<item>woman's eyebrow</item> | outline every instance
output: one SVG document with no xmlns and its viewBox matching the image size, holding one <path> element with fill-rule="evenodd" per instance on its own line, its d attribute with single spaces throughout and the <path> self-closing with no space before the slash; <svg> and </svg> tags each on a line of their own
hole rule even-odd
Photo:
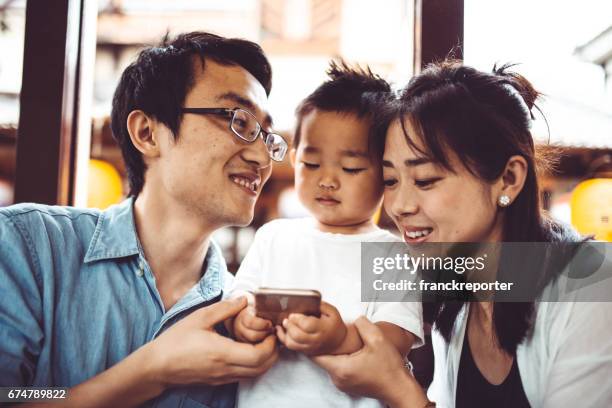
<svg viewBox="0 0 612 408">
<path fill-rule="evenodd" d="M 413 167 L 425 164 L 432 163 L 432 160 L 424 157 L 420 157 L 422 158 L 411 159 L 405 160 L 404 163 L 407 167 Z"/>
<path fill-rule="evenodd" d="M 434 162 L 430 159 L 423 157 L 420 158 L 412 159 L 408 159 L 404 161 L 405 166 L 410 167 L 414 167 L 425 164 L 432 163 Z M 392 168 L 394 167 L 393 163 L 387 160 L 383 160 L 382 162 L 382 166 L 384 167 L 388 167 Z"/>
</svg>

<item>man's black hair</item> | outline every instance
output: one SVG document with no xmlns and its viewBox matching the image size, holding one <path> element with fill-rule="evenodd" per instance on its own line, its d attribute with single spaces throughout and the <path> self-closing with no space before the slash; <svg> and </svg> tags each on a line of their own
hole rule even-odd
<svg viewBox="0 0 612 408">
<path fill-rule="evenodd" d="M 114 137 L 119 144 L 126 165 L 130 188 L 129 195 L 136 196 L 141 192 L 144 182 L 145 164 L 141 154 L 133 145 L 127 129 L 127 117 L 133 110 L 140 110 L 167 126 L 177 138 L 182 117 L 181 111 L 186 95 L 194 85 L 194 64 L 199 60 L 204 71 L 206 59 L 225 65 L 236 65 L 242 67 L 258 80 L 269 96 L 271 88 L 271 66 L 259 45 L 243 39 L 227 38 L 204 32 L 192 32 L 182 34 L 171 40 L 166 36 L 159 46 L 149 47 L 140 52 L 137 59 L 124 70 L 113 98 L 111 118 L 111 126 Z"/>
<path fill-rule="evenodd" d="M 371 128 L 368 143 L 370 150 L 374 149 L 376 155 L 382 154 L 384 139 L 381 134 L 386 131 L 386 106 L 395 99 L 388 81 L 371 72 L 370 67 L 350 66 L 342 60 L 337 61 L 331 61 L 327 73 L 329 79 L 322 84 L 312 93 L 303 100 L 296 110 L 296 116 L 297 122 L 292 146 L 297 149 L 300 143 L 302 122 L 304 117 L 311 112 L 316 110 L 349 114 L 353 114 L 360 118 L 367 118 L 371 123 Z"/>
</svg>

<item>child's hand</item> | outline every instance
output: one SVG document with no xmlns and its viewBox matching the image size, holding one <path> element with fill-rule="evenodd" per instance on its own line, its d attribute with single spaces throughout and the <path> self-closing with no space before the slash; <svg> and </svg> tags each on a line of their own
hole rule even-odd
<svg viewBox="0 0 612 408">
<path fill-rule="evenodd" d="M 284 320 L 282 326 L 276 326 L 277 336 L 282 343 L 290 350 L 303 352 L 308 355 L 315 355 L 328 354 L 341 345 L 346 335 L 347 331 L 346 327 L 339 313 L 335 307 L 322 301 L 321 306 L 321 318 L 294 313 Z"/>
<path fill-rule="evenodd" d="M 255 343 L 260 342 L 273 332 L 273 324 L 268 320 L 256 316 L 253 306 L 248 306 L 241 311 L 236 317 L 233 322 L 233 331 L 235 338 L 242 342 Z"/>
</svg>

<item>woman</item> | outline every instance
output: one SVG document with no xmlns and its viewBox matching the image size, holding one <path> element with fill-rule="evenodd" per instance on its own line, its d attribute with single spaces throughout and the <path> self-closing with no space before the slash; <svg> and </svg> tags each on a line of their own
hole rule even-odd
<svg viewBox="0 0 612 408">
<path fill-rule="evenodd" d="M 504 67 L 485 73 L 455 62 L 446 62 L 428 67 L 403 90 L 396 112 L 387 132 L 384 157 L 385 207 L 409 245 L 424 242 L 577 242 L 582 239 L 571 230 L 544 217 L 540 209 L 534 143 L 530 132 L 531 112 L 539 95 L 527 80 Z M 357 323 L 366 346 L 351 356 L 322 356 L 316 362 L 329 371 L 338 387 L 348 392 L 380 398 L 393 407 L 443 406 L 448 407 L 524 407 L 612 407 L 612 309 L 610 303 L 568 302 L 496 303 L 492 302 L 446 302 L 436 305 L 432 337 L 435 359 L 434 380 L 428 391 L 430 401 L 413 377 L 406 372 L 401 358 L 368 321 L 362 318 Z M 555 290 L 556 276 L 543 276 L 546 280 L 539 299 L 546 299 L 547 292 Z"/>
</svg>

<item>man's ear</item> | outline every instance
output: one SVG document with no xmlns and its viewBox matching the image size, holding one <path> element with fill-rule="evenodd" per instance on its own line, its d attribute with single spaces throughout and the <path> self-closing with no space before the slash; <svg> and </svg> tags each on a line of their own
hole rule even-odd
<svg viewBox="0 0 612 408">
<path fill-rule="evenodd" d="M 504 170 L 499 180 L 501 189 L 500 190 L 499 195 L 507 195 L 512 203 L 514 201 L 521 191 L 525 182 L 528 170 L 528 164 L 524 157 L 517 155 L 509 157 Z"/>
<path fill-rule="evenodd" d="M 290 161 L 292 167 L 295 167 L 296 154 L 296 150 L 297 149 L 293 148 L 289 151 L 289 155 Z"/>
<path fill-rule="evenodd" d="M 155 157 L 159 156 L 159 141 L 155 135 L 155 130 L 158 125 L 157 121 L 150 117 L 140 110 L 134 110 L 128 115 L 127 122 L 127 128 L 132 142 L 136 149 L 142 153 L 143 159 Z"/>
</svg>

